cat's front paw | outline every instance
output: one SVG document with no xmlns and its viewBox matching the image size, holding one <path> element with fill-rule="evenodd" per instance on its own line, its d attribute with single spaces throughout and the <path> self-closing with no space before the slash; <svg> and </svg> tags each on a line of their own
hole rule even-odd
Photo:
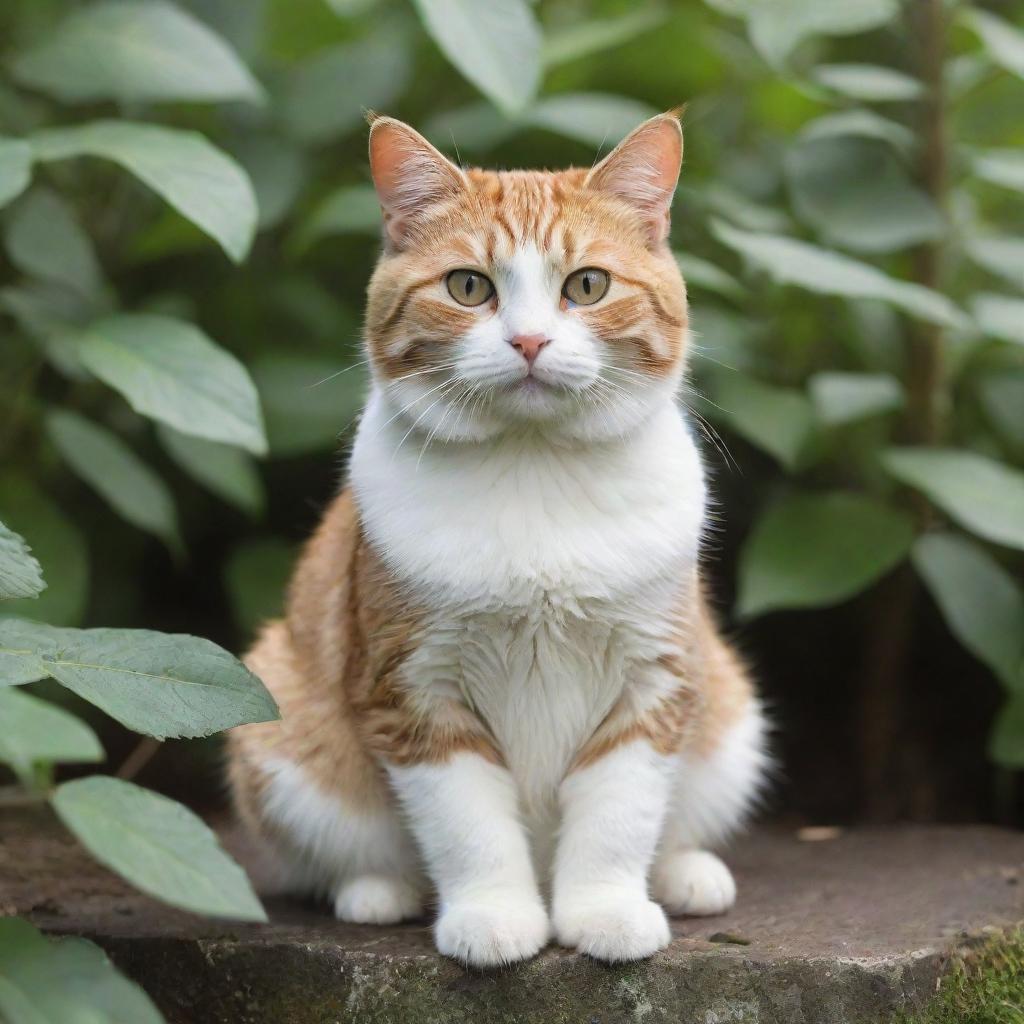
<svg viewBox="0 0 1024 1024">
<path fill-rule="evenodd" d="M 721 914 L 735 904 L 736 886 L 729 868 L 714 854 L 707 851 L 689 849 L 664 854 L 656 865 L 652 874 L 652 887 L 655 898 L 661 902 L 670 914 L 699 916 Z"/>
<path fill-rule="evenodd" d="M 443 954 L 454 958 L 471 967 L 496 967 L 531 958 L 543 948 L 550 936 L 550 925 L 546 910 L 538 900 L 509 897 L 490 898 L 480 895 L 473 899 L 453 903 L 442 912 L 435 925 L 435 939 L 438 950 Z"/>
<path fill-rule="evenodd" d="M 556 901 L 553 918 L 556 937 L 559 943 L 600 960 L 611 962 L 631 961 L 646 958 L 668 945 L 671 937 L 667 918 L 659 905 L 633 890 L 613 890 L 603 887 L 581 890 Z"/>
</svg>

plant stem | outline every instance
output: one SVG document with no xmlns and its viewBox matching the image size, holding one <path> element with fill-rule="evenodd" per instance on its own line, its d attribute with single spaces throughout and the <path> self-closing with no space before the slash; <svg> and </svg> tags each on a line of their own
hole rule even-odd
<svg viewBox="0 0 1024 1024">
<path fill-rule="evenodd" d="M 874 820 L 926 816 L 935 805 L 930 772 L 913 738 L 905 734 L 909 663 L 921 587 L 909 566 L 904 566 L 881 588 L 874 610 L 861 703 L 862 778 L 866 816 Z M 944 75 L 945 71 L 947 16 L 942 0 L 913 0 L 910 10 L 911 38 L 918 40 L 918 73 L 927 93 L 921 106 L 918 178 L 921 186 L 941 211 L 946 205 L 948 182 L 948 141 Z M 908 408 L 902 429 L 902 441 L 931 447 L 941 440 L 945 407 L 944 331 L 940 325 L 915 321 L 909 327 L 906 342 Z M 941 241 L 920 245 L 913 255 L 913 280 L 940 293 L 943 289 L 943 255 Z M 909 498 L 920 527 L 926 527 L 933 513 L 927 499 L 915 491 Z"/>
</svg>

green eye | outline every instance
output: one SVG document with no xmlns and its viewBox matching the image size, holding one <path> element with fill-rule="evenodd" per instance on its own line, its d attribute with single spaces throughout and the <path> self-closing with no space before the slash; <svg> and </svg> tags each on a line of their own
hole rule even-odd
<svg viewBox="0 0 1024 1024">
<path fill-rule="evenodd" d="M 475 307 L 481 305 L 492 297 L 495 290 L 491 281 L 483 275 L 471 270 L 459 269 L 449 273 L 446 279 L 447 287 L 450 294 L 459 304 L 469 307 Z"/>
<path fill-rule="evenodd" d="M 606 271 L 596 268 L 585 268 L 571 274 L 564 283 L 562 292 L 563 296 L 576 305 L 588 305 L 596 303 L 606 294 L 610 283 L 610 276 Z"/>
</svg>

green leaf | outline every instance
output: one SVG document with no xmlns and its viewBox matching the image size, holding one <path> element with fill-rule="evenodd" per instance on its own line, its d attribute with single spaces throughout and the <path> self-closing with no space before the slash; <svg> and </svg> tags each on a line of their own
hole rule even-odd
<svg viewBox="0 0 1024 1024">
<path fill-rule="evenodd" d="M 88 589 L 89 566 L 87 549 L 80 533 L 62 514 L 54 502 L 38 490 L 33 481 L 10 469 L 0 475 L 0 516 L 8 526 L 31 538 L 33 553 L 43 565 L 55 568 L 48 575 L 47 586 L 38 597 L 0 603 L 0 617 L 10 614 L 33 617 L 59 625 L 72 625 L 79 622 L 84 611 Z M 3 671 L 0 667 L 0 686 L 3 681 Z"/>
<path fill-rule="evenodd" d="M 707 0 L 711 6 L 746 19 L 751 40 L 768 62 L 777 67 L 784 63 L 793 50 L 805 39 L 816 35 L 841 36 L 859 33 L 885 24 L 899 12 L 898 0 L 857 0 L 856 4 L 845 0 L 734 0 Z"/>
<path fill-rule="evenodd" d="M 0 308 L 9 313 L 25 333 L 36 340 L 48 361 L 63 375 L 73 381 L 87 380 L 90 376 L 77 358 L 77 332 L 97 313 L 96 302 L 58 283 L 27 279 L 21 285 L 0 289 Z"/>
<path fill-rule="evenodd" d="M 85 156 L 91 156 L 111 160 L 133 174 L 165 199 L 172 206 L 218 242 L 231 259 L 240 263 L 249 251 L 257 224 L 258 212 L 254 191 L 247 175 L 236 162 L 197 133 L 135 122 L 107 120 L 37 132 L 30 139 L 37 159 L 47 162 Z"/>
<path fill-rule="evenodd" d="M 523 116 L 530 125 L 552 131 L 590 146 L 600 147 L 613 145 L 642 122 L 655 115 L 657 111 L 648 105 L 625 97 L 596 93 L 563 93 L 537 101 Z"/>
<path fill-rule="evenodd" d="M 0 600 L 7 600 L 19 598 L 33 598 L 39 595 L 46 587 L 40 566 L 23 537 L 16 533 L 0 522 Z"/>
<path fill-rule="evenodd" d="M 954 636 L 981 661 L 989 667 L 1007 688 L 1024 693 L 1024 593 L 1014 578 L 979 545 L 964 537 L 949 533 L 923 535 L 915 544 L 912 557 L 914 564 L 942 612 L 945 620 Z"/>
<path fill-rule="evenodd" d="M 543 42 L 542 59 L 545 67 L 553 67 L 618 46 L 648 32 L 665 21 L 668 12 L 659 7 L 635 10 L 615 18 L 601 19 L 583 18 L 572 14 L 570 23 L 547 34 Z"/>
<path fill-rule="evenodd" d="M 985 456 L 962 450 L 945 449 L 891 448 L 882 455 L 882 462 L 888 472 L 898 480 L 925 493 L 932 501 L 961 525 L 983 538 L 1012 547 L 1024 549 L 1024 474 Z"/>
<path fill-rule="evenodd" d="M 75 716 L 52 703 L 40 699 L 14 687 L 0 688 L 0 720 L 3 724 L 0 734 L 0 761 L 9 765 L 24 780 L 30 779 L 34 765 L 38 763 L 94 763 L 102 761 L 105 756 L 102 746 L 93 731 Z"/>
<path fill-rule="evenodd" d="M 173 906 L 205 915 L 266 922 L 266 915 L 243 870 L 222 848 L 215 834 L 190 810 L 173 800 L 120 779 L 96 776 L 60 784 L 51 800 L 59 817 L 96 859 L 146 893 Z"/>
<path fill-rule="evenodd" d="M 818 231 L 829 243 L 865 253 L 889 252 L 940 238 L 946 228 L 937 207 L 927 194 L 910 182 L 902 166 L 889 147 L 878 142 L 851 138 L 815 140 L 803 140 L 789 150 L 785 162 L 786 177 L 795 209 L 799 217 Z"/>
<path fill-rule="evenodd" d="M 278 457 L 302 454 L 336 448 L 341 433 L 350 426 L 362 407 L 367 379 L 361 368 L 323 358 L 279 353 L 258 358 L 252 368 L 264 410 L 271 453 Z"/>
<path fill-rule="evenodd" d="M 1015 285 L 1024 289 L 1024 238 L 1009 236 L 989 236 L 970 237 L 965 243 L 966 251 L 973 261 L 991 273 L 998 275 Z"/>
<path fill-rule="evenodd" d="M 204 736 L 243 724 L 277 719 L 277 707 L 260 680 L 231 655 L 208 640 L 192 636 L 131 629 L 60 629 L 22 620 L 0 619 L 0 652 L 9 666 L 20 660 L 25 674 L 34 670 L 36 679 L 48 675 L 132 730 L 159 738 Z"/>
<path fill-rule="evenodd" d="M 235 620 L 239 626 L 247 635 L 252 636 L 264 622 L 281 615 L 288 581 L 293 570 L 297 552 L 294 545 L 276 537 L 265 537 L 245 541 L 232 551 L 226 563 L 224 581 L 230 598 Z"/>
<path fill-rule="evenodd" d="M 714 387 L 715 417 L 723 419 L 734 430 L 752 444 L 771 454 L 788 470 L 793 471 L 801 465 L 814 437 L 815 425 L 813 409 L 807 397 L 801 391 L 769 385 L 737 372 L 716 374 Z"/>
<path fill-rule="evenodd" d="M 963 313 L 944 295 L 920 285 L 895 279 L 870 265 L 802 241 L 783 236 L 748 232 L 716 220 L 711 225 L 713 234 L 725 244 L 739 252 L 780 283 L 796 285 L 814 292 L 858 298 L 880 299 L 916 317 L 949 326 L 960 327 L 966 322 Z"/>
<path fill-rule="evenodd" d="M 830 426 L 836 426 L 899 409 L 904 405 L 904 394 L 902 386 L 897 378 L 885 373 L 875 374 L 843 372 L 821 372 L 812 376 L 808 383 L 817 418 Z"/>
<path fill-rule="evenodd" d="M 296 236 L 296 244 L 300 249 L 305 248 L 322 238 L 339 234 L 365 234 L 379 236 L 381 228 L 381 212 L 379 199 L 373 185 L 346 185 L 329 194 L 313 211 Z"/>
<path fill-rule="evenodd" d="M 1024 299 L 997 294 L 985 293 L 974 296 L 971 302 L 971 312 L 984 333 L 993 337 L 1016 344 L 1024 345 Z"/>
<path fill-rule="evenodd" d="M 390 108 L 405 89 L 413 64 L 405 34 L 382 30 L 363 39 L 322 50 L 292 72 L 284 95 L 282 111 L 288 128 L 297 139 L 305 143 L 324 143 L 343 136 L 365 125 L 365 111 Z"/>
<path fill-rule="evenodd" d="M 457 149 L 461 151 L 485 152 L 517 133 L 523 127 L 522 122 L 511 120 L 503 116 L 487 100 L 479 100 L 458 108 L 434 115 L 428 119 L 423 128 L 424 135 L 440 149 Z"/>
<path fill-rule="evenodd" d="M 990 183 L 1024 193 L 1024 153 L 1017 149 L 990 149 L 974 153 L 971 163 L 972 169 L 977 176 Z"/>
<path fill-rule="evenodd" d="M 537 92 L 541 73 L 541 32 L 530 6 L 523 0 L 491 0 L 483 5 L 476 0 L 413 0 L 427 31 L 457 70 L 506 114 L 516 114 L 525 110 Z"/>
<path fill-rule="evenodd" d="M 974 8 L 970 8 L 962 12 L 962 20 L 977 33 L 989 55 L 995 63 L 1011 73 L 1024 79 L 1024 34 L 1019 29 L 1003 19 L 989 12 Z"/>
<path fill-rule="evenodd" d="M 914 538 L 911 518 L 865 495 L 837 492 L 828 494 L 793 494 L 770 506 L 757 523 L 741 552 L 739 614 L 749 617 L 777 609 L 831 606 L 862 591 L 899 563 L 906 555 Z"/>
<path fill-rule="evenodd" d="M 30 183 L 33 155 L 31 146 L 23 140 L 0 136 L 0 206 L 4 205 L 21 193 Z"/>
<path fill-rule="evenodd" d="M 1003 706 L 998 716 L 989 741 L 989 755 L 992 760 L 1006 768 L 1015 769 L 1024 768 L 1024 695 L 1014 694 Z"/>
<path fill-rule="evenodd" d="M 909 129 L 898 123 L 866 109 L 857 108 L 821 116 L 807 123 L 801 133 L 802 139 L 813 140 L 841 137 L 858 137 L 884 141 L 902 154 L 908 153 L 915 146 L 915 136 Z"/>
<path fill-rule="evenodd" d="M 0 1018 L 7 1024 L 163 1024 L 163 1018 L 144 991 L 132 981 L 120 974 L 100 948 L 85 939 L 75 937 L 48 940 L 28 922 L 17 918 L 0 918 Z"/>
<path fill-rule="evenodd" d="M 83 296 L 94 296 L 102 287 L 102 274 L 91 240 L 79 223 L 72 208 L 57 194 L 43 187 L 37 187 L 20 200 L 13 211 L 4 234 L 5 248 L 12 263 L 25 273 L 68 286 Z"/>
<path fill-rule="evenodd" d="M 119 438 L 104 428 L 70 411 L 52 411 L 47 415 L 46 426 L 51 440 L 70 467 L 120 515 L 131 524 L 160 538 L 174 551 L 180 551 L 182 547 L 173 497 L 163 481 Z"/>
<path fill-rule="evenodd" d="M 240 139 L 235 148 L 235 155 L 249 175 L 256 195 L 259 212 L 259 229 L 264 230 L 276 226 L 290 213 L 305 183 L 308 171 L 307 162 L 302 149 L 295 143 L 282 137 L 262 134 L 248 134 Z"/>
<path fill-rule="evenodd" d="M 79 350 L 81 361 L 92 373 L 122 394 L 137 412 L 165 423 L 186 434 L 243 447 L 257 454 L 265 454 L 267 447 L 256 389 L 244 367 L 235 357 L 212 342 L 194 325 L 168 317 L 145 314 L 119 314 L 97 321 L 84 333 Z"/>
<path fill-rule="evenodd" d="M 39 658 L 37 653 L 41 643 L 45 646 L 51 644 L 49 631 L 56 628 L 14 618 L 0 617 L 0 687 L 18 686 L 47 677 L 49 673 L 47 668 Z M 41 633 L 45 633 L 44 640 L 40 640 Z"/>
<path fill-rule="evenodd" d="M 685 280 L 688 291 L 695 288 L 717 293 L 733 299 L 743 298 L 747 290 L 731 275 L 712 262 L 688 253 L 675 252 L 674 257 Z"/>
<path fill-rule="evenodd" d="M 866 102 L 892 102 L 916 100 L 924 96 L 924 87 L 920 81 L 905 74 L 883 66 L 850 63 L 846 64 L 822 64 L 813 69 L 812 77 L 815 81 L 833 91 L 853 99 Z"/>
<path fill-rule="evenodd" d="M 1011 373 L 1008 369 L 987 375 L 981 379 L 978 386 L 980 399 L 988 417 L 999 431 L 1015 444 L 1024 448 L 1024 370 Z"/>
<path fill-rule="evenodd" d="M 261 480 L 251 457 L 237 447 L 186 435 L 162 425 L 158 432 L 162 444 L 174 460 L 193 478 L 213 493 L 250 516 L 257 517 L 262 514 L 266 502 Z"/>
<path fill-rule="evenodd" d="M 235 53 L 212 29 L 175 5 L 157 0 L 109 0 L 92 4 L 71 13 L 36 46 L 16 57 L 10 68 L 19 84 L 38 89 L 64 102 L 91 102 L 110 99 L 125 102 L 263 100 L 261 88 Z"/>
</svg>

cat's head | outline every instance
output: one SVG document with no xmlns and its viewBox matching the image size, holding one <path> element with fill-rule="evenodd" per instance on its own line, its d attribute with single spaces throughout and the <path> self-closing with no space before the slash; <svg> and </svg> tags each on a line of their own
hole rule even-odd
<svg viewBox="0 0 1024 1024">
<path fill-rule="evenodd" d="M 527 423 L 569 437 L 596 439 L 623 434 L 676 392 L 683 369 L 687 327 L 686 289 L 667 244 L 670 206 L 682 159 L 682 137 L 678 116 L 668 112 L 643 123 L 594 168 L 557 171 L 492 171 L 458 168 L 408 125 L 388 117 L 374 117 L 370 133 L 370 163 L 384 218 L 384 249 L 369 287 L 366 338 L 375 380 L 409 428 L 440 439 L 480 440 Z"/>
</svg>

